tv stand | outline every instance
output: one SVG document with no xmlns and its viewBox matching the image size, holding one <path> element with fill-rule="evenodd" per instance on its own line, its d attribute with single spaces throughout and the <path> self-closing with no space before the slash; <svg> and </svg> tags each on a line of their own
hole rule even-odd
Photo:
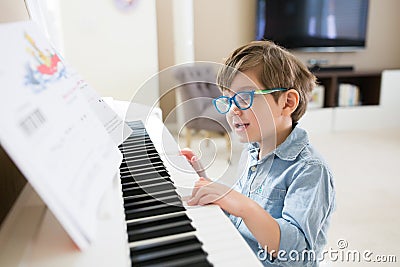
<svg viewBox="0 0 400 267">
<path fill-rule="evenodd" d="M 314 65 L 308 68 L 312 72 L 334 72 L 349 71 L 353 71 L 354 69 L 354 67 L 352 66 L 326 66 Z"/>
<path fill-rule="evenodd" d="M 361 105 L 380 105 L 380 95 L 381 71 L 339 71 L 337 68 L 336 71 L 321 71 L 313 72 L 317 79 L 318 84 L 323 85 L 325 89 L 324 107 L 338 107 L 338 102 L 339 86 L 343 83 L 347 83 L 355 85 L 359 87 L 361 100 Z"/>
<path fill-rule="evenodd" d="M 384 81 L 382 71 L 378 70 L 351 71 L 313 72 L 317 79 L 318 84 L 323 86 L 324 90 L 323 99 L 323 107 L 321 108 L 310 106 L 301 122 L 306 129 L 316 132 L 324 132 L 348 130 L 357 130 L 370 129 L 384 125 L 392 127 L 393 121 L 386 122 L 383 118 L 390 118 L 396 109 L 395 108 L 397 91 L 395 90 L 397 82 L 400 77 L 400 71 L 396 70 L 396 75 L 391 76 Z M 353 105 L 344 105 L 339 103 L 340 97 L 339 89 L 342 84 L 349 84 L 357 86 L 359 89 L 360 102 Z M 352 92 L 346 96 L 352 98 Z"/>
</svg>

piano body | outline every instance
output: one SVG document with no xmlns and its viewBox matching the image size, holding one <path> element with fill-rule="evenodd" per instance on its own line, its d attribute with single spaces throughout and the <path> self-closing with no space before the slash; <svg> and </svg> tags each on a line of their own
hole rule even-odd
<svg viewBox="0 0 400 267">
<path fill-rule="evenodd" d="M 182 266 L 189 265 L 191 254 L 186 251 L 195 246 L 198 251 L 199 245 L 182 243 L 181 247 L 174 249 L 174 243 L 178 240 L 199 239 L 201 248 L 205 253 L 207 266 L 261 266 L 260 262 L 248 246 L 240 234 L 218 206 L 184 207 L 183 210 L 162 215 L 153 214 L 145 217 L 126 220 L 124 205 L 125 190 L 121 184 L 124 174 L 122 168 L 116 175 L 104 196 L 98 214 L 96 239 L 87 250 L 82 251 L 78 249 L 52 213 L 28 183 L 25 187 L 1 226 L 0 233 L 0 266 L 33 266 L 37 267 L 58 266 L 140 266 L 131 261 L 129 252 L 146 247 L 156 247 L 142 257 L 163 257 L 167 248 L 173 252 L 183 248 L 182 253 L 175 256 L 176 260 L 171 262 L 171 267 L 182 263 Z M 182 157 L 178 156 L 178 146 L 174 139 L 163 124 L 156 112 L 146 113 L 143 106 L 136 107 L 133 103 L 133 108 L 127 116 L 125 121 L 142 120 L 146 130 L 173 182 L 179 185 L 177 191 L 180 196 L 185 196 L 191 192 L 190 186 L 197 178 L 193 170 L 191 174 L 186 171 L 182 172 L 174 166 L 182 165 Z M 144 230 L 132 231 L 130 227 L 134 224 L 139 225 L 154 218 L 166 218 L 186 216 L 191 220 L 190 225 L 196 230 L 187 232 L 158 237 L 153 236 L 154 231 L 164 232 L 156 220 L 152 230 L 148 230 L 151 238 L 144 237 L 137 241 L 131 241 L 128 232 L 134 237 L 138 237 Z M 127 109 L 132 107 L 126 102 L 114 101 L 113 107 L 117 114 L 126 114 Z M 134 162 L 129 166 L 134 170 Z M 159 266 L 168 266 L 162 262 Z M 158 244 L 165 244 L 157 249 Z"/>
</svg>

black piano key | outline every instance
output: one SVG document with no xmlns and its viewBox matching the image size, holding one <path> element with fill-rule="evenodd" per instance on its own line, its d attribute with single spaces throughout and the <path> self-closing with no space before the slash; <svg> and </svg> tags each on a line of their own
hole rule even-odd
<svg viewBox="0 0 400 267">
<path fill-rule="evenodd" d="M 125 167 L 130 167 L 135 166 L 135 167 L 139 165 L 136 160 L 138 159 L 135 159 L 123 158 L 123 163 L 127 166 Z M 152 164 L 161 163 L 163 164 L 163 161 L 158 157 L 159 158 L 153 156 L 149 157 L 143 157 L 143 159 L 152 159 L 147 162 L 147 164 L 152 165 Z M 158 160 L 153 160 L 156 159 Z"/>
<path fill-rule="evenodd" d="M 156 149 L 148 149 L 150 150 L 140 151 L 124 151 L 123 156 L 126 158 L 144 157 L 146 157 L 148 155 L 152 155 L 150 156 L 157 155 L 158 155 L 158 153 Z"/>
<path fill-rule="evenodd" d="M 126 147 L 122 149 L 120 149 L 123 156 L 124 155 L 129 153 L 142 152 L 140 151 L 152 150 L 157 149 L 154 146 L 149 143 L 144 145 L 133 144 L 128 147 Z"/>
<path fill-rule="evenodd" d="M 159 164 L 155 165 L 157 166 L 151 165 L 146 168 L 144 167 L 140 169 L 135 168 L 135 166 L 131 166 L 130 171 L 126 171 L 122 174 L 120 174 L 125 176 L 130 174 L 136 177 L 149 175 L 160 174 L 157 176 L 168 176 L 169 174 L 164 165 Z"/>
<path fill-rule="evenodd" d="M 183 213 L 184 214 L 172 214 L 171 216 L 163 217 L 157 217 L 149 218 L 142 220 L 134 222 L 128 223 L 127 227 L 128 237 L 129 242 L 133 242 L 137 241 L 150 239 L 152 238 L 161 237 L 183 233 L 195 231 L 195 228 L 191 224 L 191 219 L 187 215 Z"/>
<path fill-rule="evenodd" d="M 139 254 L 133 254 L 130 258 L 135 262 L 143 262 L 151 260 L 158 259 L 162 257 L 167 257 L 173 255 L 180 254 L 188 252 L 195 250 L 201 249 L 202 244 L 200 243 L 192 243 L 184 246 L 176 246 L 173 244 L 168 247 L 164 248 L 161 250 L 157 250 L 153 252 L 137 255 Z"/>
<path fill-rule="evenodd" d="M 122 163 L 120 169 L 121 176 L 124 176 L 137 174 L 151 172 L 162 171 L 166 171 L 168 172 L 165 168 L 164 164 L 162 163 L 153 164 L 149 166 L 145 166 L 139 167 L 131 165 L 128 166 L 124 161 L 123 165 Z"/>
<path fill-rule="evenodd" d="M 159 177 L 143 179 L 134 179 L 136 178 L 132 176 L 130 177 L 125 177 L 121 178 L 121 181 L 122 185 L 129 184 L 129 183 L 142 184 L 144 182 L 149 181 L 155 181 L 159 179 L 163 179 L 164 181 L 168 181 L 169 183 L 173 183 L 173 182 L 168 175 L 168 177 Z"/>
<path fill-rule="evenodd" d="M 158 183 L 162 181 L 167 181 L 171 183 L 170 178 L 169 176 L 162 177 L 160 176 L 149 177 L 136 179 L 134 176 L 130 176 L 132 177 L 124 177 L 124 179 L 121 179 L 121 182 L 123 186 L 129 186 L 129 184 L 145 185 L 148 184 L 154 183 L 154 184 Z"/>
<path fill-rule="evenodd" d="M 138 157 L 132 158 L 123 156 L 124 159 L 127 164 L 130 163 L 135 163 L 141 160 L 150 160 L 147 162 L 154 162 L 155 160 L 159 162 L 163 162 L 162 161 L 158 154 L 154 154 L 152 155 L 143 155 L 142 157 Z"/>
<path fill-rule="evenodd" d="M 156 157 L 151 157 L 147 158 L 141 159 L 130 160 L 126 160 L 126 164 L 129 166 L 136 166 L 134 165 L 142 166 L 146 166 L 144 165 L 150 166 L 154 164 L 155 163 L 162 163 L 162 160 L 160 158 Z"/>
<path fill-rule="evenodd" d="M 156 201 L 148 205 L 144 206 L 134 206 L 125 207 L 126 213 L 127 214 L 135 214 L 133 215 L 138 217 L 136 218 L 142 218 L 142 217 L 159 215 L 159 210 L 163 209 L 167 209 L 171 207 L 178 207 L 176 208 L 180 209 L 183 207 L 179 198 L 177 199 L 164 202 L 160 201 Z"/>
<path fill-rule="evenodd" d="M 144 218 L 152 216 L 167 214 L 178 212 L 185 211 L 185 209 L 180 202 L 176 202 L 169 204 L 165 204 L 150 208 L 146 209 L 143 209 L 138 211 L 138 209 L 126 209 L 125 212 L 125 219 L 128 220 L 132 220 Z"/>
<path fill-rule="evenodd" d="M 142 240 L 146 240 L 158 237 L 161 237 L 183 233 L 195 231 L 194 227 L 189 223 L 191 222 L 186 222 L 180 221 L 182 222 L 176 222 L 163 225 L 159 225 L 152 227 L 139 229 L 138 231 L 128 231 L 128 238 L 129 242 L 134 242 Z"/>
<path fill-rule="evenodd" d="M 147 165 L 148 166 L 139 166 L 131 164 L 128 165 L 127 163 L 123 162 L 123 165 L 121 164 L 122 167 L 120 169 L 121 176 L 125 176 L 129 175 L 145 173 L 157 171 L 161 171 L 166 170 L 166 169 L 163 163 L 161 162 L 156 163 Z"/>
<path fill-rule="evenodd" d="M 152 263 L 149 265 L 148 263 L 144 264 L 139 264 L 139 266 L 166 267 L 182 267 L 187 266 L 204 267 L 208 267 L 213 266 L 207 259 L 207 255 L 206 253 L 205 255 L 203 250 L 199 249 L 200 250 L 185 253 L 166 258 L 162 258 L 160 263 Z M 159 260 L 155 261 L 158 262 Z"/>
<path fill-rule="evenodd" d="M 153 186 L 139 187 L 126 188 L 122 190 L 123 192 L 123 196 L 131 196 L 133 195 L 146 193 L 149 194 L 160 191 L 164 191 L 174 189 L 176 189 L 172 183 L 164 183 L 166 184 L 157 185 Z"/>
<path fill-rule="evenodd" d="M 188 266 L 199 267 L 208 267 L 213 266 L 207 259 L 207 254 L 205 254 L 203 250 L 199 249 L 196 251 L 186 252 L 186 253 L 175 255 L 168 257 L 164 257 L 150 261 L 142 262 L 137 262 L 133 261 L 131 266 L 136 267 L 180 267 Z"/>
<path fill-rule="evenodd" d="M 171 189 L 169 190 L 168 190 L 156 192 L 151 193 L 151 195 L 146 192 L 144 192 L 141 194 L 127 196 L 123 196 L 124 201 L 133 201 L 142 199 L 150 196 L 151 197 L 157 198 L 159 196 L 166 194 L 173 195 L 177 195 L 175 189 Z"/>
<path fill-rule="evenodd" d="M 151 140 L 148 140 L 141 143 L 133 142 L 127 143 L 123 143 L 123 144 L 120 148 L 120 149 L 122 153 L 126 153 L 132 151 L 142 151 L 146 149 L 155 149 L 155 147 Z"/>
<path fill-rule="evenodd" d="M 154 147 L 154 143 L 152 142 L 150 138 L 145 138 L 137 139 L 128 138 L 122 143 L 121 148 L 123 150 L 128 149 L 135 147 L 143 146 L 142 147 L 146 146 L 150 147 Z"/>
<path fill-rule="evenodd" d="M 177 214 L 172 214 L 164 216 L 153 217 L 145 218 L 141 220 L 127 223 L 128 231 L 145 227 L 158 226 L 156 225 L 182 221 L 189 222 L 191 222 L 191 219 L 184 213 L 175 213 Z"/>
<path fill-rule="evenodd" d="M 170 176 L 168 172 L 164 171 L 159 171 L 161 172 L 154 172 L 138 174 L 134 174 L 133 176 L 136 181 L 141 180 L 145 180 L 155 178 L 163 178 L 161 177 L 169 178 Z"/>
<path fill-rule="evenodd" d="M 140 181 L 143 180 L 143 181 L 156 178 L 169 178 L 170 176 L 168 172 L 162 169 L 154 170 L 155 169 L 151 170 L 146 170 L 141 173 L 136 171 L 132 173 L 125 172 L 121 174 L 121 178 L 125 179 L 130 177 L 135 178 L 136 181 Z"/>
<path fill-rule="evenodd" d="M 127 182 L 123 184 L 122 189 L 123 192 L 136 191 L 140 189 L 141 189 L 145 192 L 149 192 L 148 193 L 166 190 L 169 189 L 175 189 L 175 186 L 170 182 L 166 180 L 161 181 L 157 179 L 157 182 L 144 184 L 142 183 L 146 181 L 138 180 L 140 181 Z"/>
<path fill-rule="evenodd" d="M 152 253 L 135 256 L 135 252 L 131 250 L 131 254 L 132 266 L 175 266 L 196 266 L 200 267 L 204 266 L 206 267 L 213 266 L 207 259 L 208 254 L 203 251 L 197 244 L 194 243 L 183 247 L 178 248 L 169 246 L 164 248 L 161 247 L 158 251 Z"/>
<path fill-rule="evenodd" d="M 145 155 L 142 157 L 131 158 L 127 157 L 124 156 L 124 152 L 122 150 L 122 154 L 123 158 L 122 159 L 124 163 L 128 164 L 128 162 L 135 162 L 135 159 L 142 158 L 144 159 L 149 158 L 157 157 L 159 155 L 152 154 L 154 155 Z M 133 149 L 132 151 L 128 151 L 130 152 L 134 152 Z M 145 147 L 144 149 L 146 149 Z M 162 163 L 162 160 L 161 161 Z"/>
<path fill-rule="evenodd" d="M 154 145 L 149 138 L 148 140 L 144 140 L 140 142 L 136 141 L 134 142 L 130 142 L 124 143 L 122 149 L 121 147 L 121 152 L 124 154 L 130 152 L 136 152 L 155 149 Z"/>
<path fill-rule="evenodd" d="M 131 254 L 131 258 L 134 263 L 138 263 L 142 264 L 156 261 L 161 259 L 159 258 L 165 258 L 194 251 L 195 250 L 201 249 L 202 243 L 198 240 L 196 236 L 186 236 L 180 238 L 159 242 L 149 244 L 140 246 L 134 247 L 130 249 Z M 207 253 L 202 253 L 205 255 Z"/>
<path fill-rule="evenodd" d="M 126 165 L 126 167 L 122 167 L 120 170 L 121 177 L 135 175 L 139 175 L 144 173 L 159 172 L 164 171 L 168 172 L 162 162 L 158 162 L 160 163 L 150 164 L 146 166 L 145 165 L 141 166 L 134 165 L 132 164 Z"/>
<path fill-rule="evenodd" d="M 143 187 L 149 185 L 158 185 L 166 183 L 171 183 L 170 179 L 167 177 L 156 177 L 156 178 L 141 180 L 132 179 L 134 180 L 132 181 L 122 183 L 122 187 L 123 189 L 127 188 L 131 188 L 136 186 Z"/>
<path fill-rule="evenodd" d="M 146 149 L 155 149 L 153 142 L 152 143 L 151 139 L 143 139 L 142 141 L 134 140 L 130 141 L 128 140 L 124 141 L 124 143 L 119 146 L 120 149 L 122 153 L 127 152 L 131 150 Z"/>
<path fill-rule="evenodd" d="M 124 206 L 126 215 L 129 241 L 142 238 L 147 239 L 160 236 L 173 235 L 184 232 L 192 232 L 195 230 L 191 224 L 190 219 L 184 214 L 185 209 L 179 196 L 176 192 L 172 182 L 170 176 L 142 122 L 140 121 L 127 122 L 132 130 L 131 134 L 119 148 L 124 156 L 120 168 L 121 180 L 123 191 Z M 137 255 L 132 257 L 132 266 L 185 266 L 189 265 L 200 266 L 212 266 L 207 259 L 207 254 L 202 250 L 200 241 L 191 243 L 171 245 L 160 250 L 147 251 L 136 248 L 136 254 L 131 249 L 131 255 Z M 141 259 L 137 258 L 139 252 Z M 167 216 L 158 216 L 167 214 Z M 162 245 L 157 242 L 158 246 Z"/>
<path fill-rule="evenodd" d="M 133 208 L 137 208 L 156 205 L 160 203 L 169 203 L 177 201 L 181 201 L 180 197 L 177 195 L 166 195 L 168 196 L 158 197 L 156 198 L 148 196 L 150 198 L 128 202 L 124 202 L 124 208 L 126 209 Z"/>
<path fill-rule="evenodd" d="M 151 195 L 146 194 L 140 195 L 142 196 L 137 195 L 132 197 L 133 196 L 124 197 L 124 204 L 134 203 L 144 201 L 146 200 L 159 199 L 174 197 L 179 197 L 175 190 L 170 190 L 172 191 L 168 191 L 156 192 Z"/>
<path fill-rule="evenodd" d="M 151 141 L 151 138 L 147 135 L 143 135 L 143 133 L 139 133 L 139 131 L 137 134 L 133 134 L 128 137 L 124 142 L 124 144 L 130 143 L 141 142 L 146 142 Z"/>
<path fill-rule="evenodd" d="M 124 157 L 125 162 L 127 166 L 127 167 L 132 169 L 137 166 L 142 167 L 142 165 L 148 164 L 150 166 L 154 165 L 156 163 L 163 163 L 162 159 L 157 155 L 146 155 L 142 157 L 130 158 L 128 158 Z"/>
<path fill-rule="evenodd" d="M 141 150 L 143 151 L 130 150 L 132 151 L 127 151 L 123 153 L 123 158 L 127 161 L 132 161 L 139 158 L 160 158 L 158 153 L 146 153 L 148 152 Z M 155 150 L 155 148 L 144 148 L 142 149 L 149 150 Z"/>
<path fill-rule="evenodd" d="M 155 254 L 160 255 L 158 251 L 163 251 L 169 248 L 174 247 L 172 248 L 179 247 L 183 247 L 194 244 L 198 244 L 202 245 L 202 242 L 198 240 L 198 238 L 194 235 L 187 235 L 189 236 L 184 236 L 173 239 L 170 239 L 162 241 L 131 247 L 130 250 L 132 257 L 134 257 L 138 260 L 145 260 L 154 258 Z"/>
</svg>

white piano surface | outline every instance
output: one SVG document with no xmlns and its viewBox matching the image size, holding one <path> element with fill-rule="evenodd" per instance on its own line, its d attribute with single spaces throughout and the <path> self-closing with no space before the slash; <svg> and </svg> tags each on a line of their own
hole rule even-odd
<svg viewBox="0 0 400 267">
<path fill-rule="evenodd" d="M 32 266 L 36 267 L 57 266 L 130 266 L 129 252 L 123 208 L 122 191 L 117 174 L 105 195 L 98 216 L 98 234 L 94 243 L 86 251 L 79 251 L 52 213 L 47 208 L 28 183 L 0 228 L 0 266 Z M 186 213 L 193 221 L 193 226 L 197 229 L 195 234 L 203 243 L 203 249 L 209 254 L 208 259 L 215 266 L 262 266 L 240 234 L 218 206 L 211 205 L 200 207 L 187 207 Z M 178 184 L 178 193 L 182 196 L 186 195 L 191 190 L 190 186 L 197 178 L 196 174 L 170 169 L 175 164 L 182 165 L 183 163 L 178 158 L 179 149 L 174 139 L 160 119 L 160 113 L 155 109 L 155 115 L 143 117 L 143 106 L 140 106 L 141 112 L 135 112 L 123 119 L 128 120 L 142 119 L 150 136 L 171 174 L 171 178 Z M 111 106 L 120 114 L 126 110 L 127 106 L 126 102 L 116 102 L 117 106 Z"/>
</svg>

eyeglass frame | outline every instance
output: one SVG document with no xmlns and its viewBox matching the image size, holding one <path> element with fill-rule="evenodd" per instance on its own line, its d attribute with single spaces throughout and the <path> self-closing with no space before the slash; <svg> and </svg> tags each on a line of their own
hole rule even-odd
<svg viewBox="0 0 400 267">
<path fill-rule="evenodd" d="M 232 106 L 232 102 L 234 102 L 237 107 L 241 110 L 246 110 L 250 108 L 253 105 L 254 95 L 265 95 L 270 94 L 276 92 L 286 91 L 290 89 L 288 88 L 271 88 L 269 89 L 263 89 L 248 91 L 240 91 L 235 93 L 232 97 L 224 96 L 223 95 L 213 99 L 213 102 L 214 106 L 219 113 L 224 114 L 228 113 Z M 236 100 L 236 96 L 241 93 L 250 93 L 251 99 L 249 106 L 244 108 L 240 107 L 240 106 Z M 223 98 L 228 99 L 229 103 L 229 106 L 226 112 L 221 112 L 219 108 L 217 106 L 217 102 L 219 98 L 220 99 Z"/>
</svg>

